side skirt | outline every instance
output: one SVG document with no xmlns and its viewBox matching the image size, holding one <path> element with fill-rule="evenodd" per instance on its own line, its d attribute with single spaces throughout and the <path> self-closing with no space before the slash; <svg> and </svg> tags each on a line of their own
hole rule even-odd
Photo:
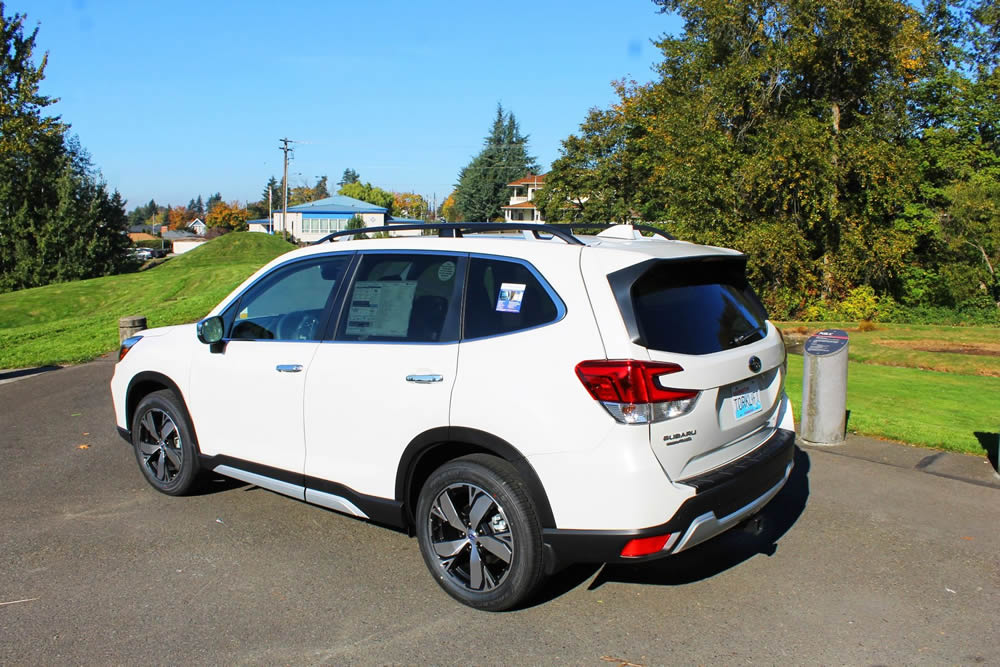
<svg viewBox="0 0 1000 667">
<path fill-rule="evenodd" d="M 359 493 L 344 485 L 290 471 L 263 465 L 223 455 L 201 458 L 201 468 L 300 500 L 358 518 L 367 520 L 400 530 L 408 530 L 410 524 L 406 521 L 402 503 L 394 500 Z"/>
</svg>

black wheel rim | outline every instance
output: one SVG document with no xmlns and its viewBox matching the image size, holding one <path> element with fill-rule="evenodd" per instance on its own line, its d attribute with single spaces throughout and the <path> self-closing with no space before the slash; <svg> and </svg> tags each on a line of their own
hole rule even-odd
<svg viewBox="0 0 1000 667">
<path fill-rule="evenodd" d="M 438 561 L 439 568 L 443 576 L 461 589 L 479 593 L 492 591 L 502 584 L 511 572 L 514 542 L 509 521 L 503 509 L 492 495 L 474 484 L 458 483 L 446 487 L 434 500 L 427 519 L 431 547 Z"/>
<path fill-rule="evenodd" d="M 144 414 L 139 424 L 138 449 L 142 465 L 147 475 L 162 486 L 170 485 L 181 472 L 184 461 L 182 441 L 176 424 L 170 415 L 163 410 L 152 408 Z"/>
</svg>

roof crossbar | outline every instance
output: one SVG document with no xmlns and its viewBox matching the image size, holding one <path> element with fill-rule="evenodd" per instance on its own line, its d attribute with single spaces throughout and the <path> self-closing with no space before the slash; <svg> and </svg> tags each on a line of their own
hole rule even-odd
<svg viewBox="0 0 1000 667">
<path fill-rule="evenodd" d="M 548 234 L 572 245 L 584 245 L 582 241 L 573 236 L 571 232 L 559 226 L 535 223 L 447 223 L 427 222 L 416 224 L 396 224 L 345 230 L 334 232 L 312 243 L 314 245 L 334 241 L 339 238 L 374 233 L 384 233 L 396 231 L 425 230 L 437 230 L 439 237 L 462 237 L 464 232 L 475 233 L 497 231 L 531 231 L 536 238 L 543 238 L 540 234 Z"/>
<path fill-rule="evenodd" d="M 662 237 L 668 240 L 676 240 L 676 238 L 665 231 L 659 228 L 649 225 L 625 223 L 547 223 L 547 226 L 559 228 L 571 233 L 575 230 L 580 229 L 586 229 L 605 230 L 623 224 L 627 224 L 635 230 L 642 232 L 648 232 Z"/>
</svg>

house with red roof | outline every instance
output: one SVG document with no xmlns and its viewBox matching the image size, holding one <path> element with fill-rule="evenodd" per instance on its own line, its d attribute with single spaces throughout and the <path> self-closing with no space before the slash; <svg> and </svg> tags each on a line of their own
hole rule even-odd
<svg viewBox="0 0 1000 667">
<path fill-rule="evenodd" d="M 512 190 L 509 204 L 502 207 L 506 222 L 529 222 L 544 223 L 539 210 L 535 207 L 533 200 L 535 192 L 544 185 L 545 174 L 539 175 L 529 175 L 507 184 Z"/>
</svg>

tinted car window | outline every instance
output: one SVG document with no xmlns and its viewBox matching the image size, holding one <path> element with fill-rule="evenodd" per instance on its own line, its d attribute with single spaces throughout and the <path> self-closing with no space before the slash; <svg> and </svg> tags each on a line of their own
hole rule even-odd
<svg viewBox="0 0 1000 667">
<path fill-rule="evenodd" d="M 632 295 L 637 322 L 643 343 L 651 349 L 694 355 L 708 354 L 748 344 L 762 339 L 766 332 L 765 326 L 766 314 L 759 300 L 745 279 L 742 266 L 707 262 L 686 262 L 681 264 L 662 263 L 643 274 L 632 286 Z"/>
<path fill-rule="evenodd" d="M 348 255 L 313 258 L 292 263 L 270 273 L 247 290 L 227 315 L 232 320 L 229 338 L 260 340 L 318 340 L 321 335 L 320 329 L 328 303 L 351 259 Z"/>
<path fill-rule="evenodd" d="M 363 256 L 345 303 L 336 335 L 337 340 L 350 341 L 435 343 L 456 341 L 458 337 L 458 314 L 465 259 L 460 256 L 433 254 L 370 253 Z"/>
<path fill-rule="evenodd" d="M 521 263 L 499 259 L 473 257 L 470 262 L 464 326 L 464 338 L 477 338 L 508 333 L 550 323 L 558 318 L 558 307 L 543 284 L 528 267 Z"/>
</svg>

